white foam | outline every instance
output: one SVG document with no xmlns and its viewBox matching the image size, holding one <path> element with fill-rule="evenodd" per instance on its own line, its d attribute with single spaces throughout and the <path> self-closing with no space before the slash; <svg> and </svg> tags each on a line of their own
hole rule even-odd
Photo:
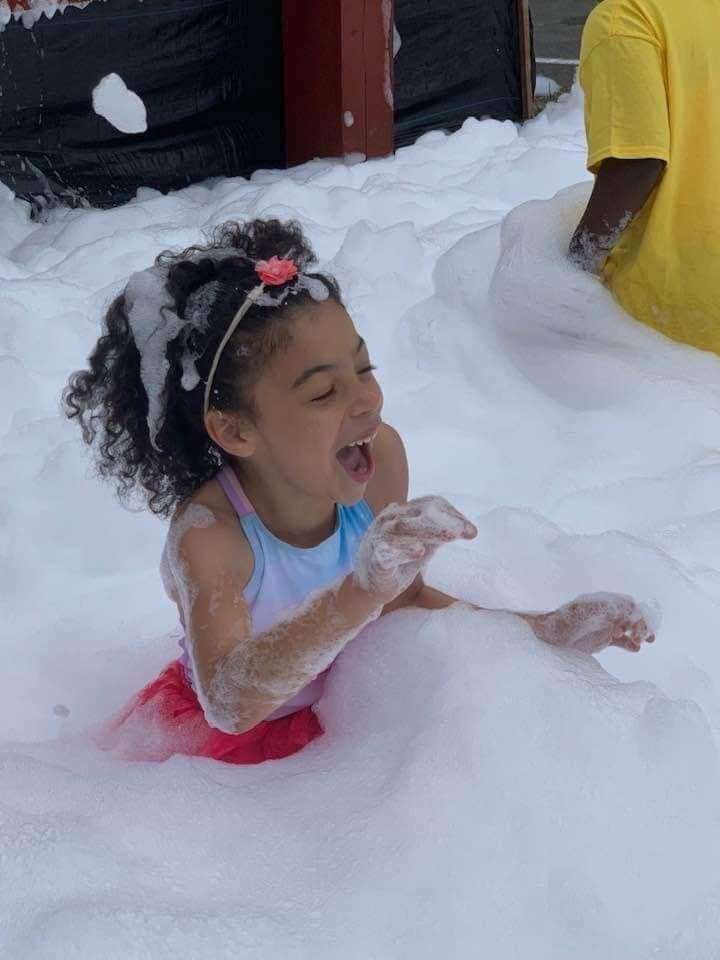
<svg viewBox="0 0 720 960">
<path fill-rule="evenodd" d="M 103 117 L 118 130 L 124 133 L 133 134 L 141 133 L 147 131 L 147 114 L 145 106 L 141 98 L 135 93 L 128 89 L 123 79 L 117 73 L 112 73 L 103 77 L 92 91 L 92 97 L 93 109 L 98 115 Z"/>
<path fill-rule="evenodd" d="M 69 5 L 79 9 L 83 9 L 88 6 L 90 0 L 66 2 L 62 0 L 29 0 L 28 9 L 17 7 L 12 11 L 7 0 L 0 0 L 0 33 L 11 19 L 22 24 L 27 29 L 32 29 L 37 22 L 44 16 L 50 20 L 58 13 L 63 14 Z"/>
<path fill-rule="evenodd" d="M 589 188 L 554 193 L 586 179 L 582 107 L 576 92 L 525 125 L 469 121 L 454 135 L 431 133 L 393 158 L 363 163 L 324 163 L 195 185 L 166 197 L 147 190 L 120 210 L 58 210 L 44 226 L 29 222 L 26 205 L 2 195 L 0 438 L 0 954 L 21 958 L 166 956 L 283 958 L 474 956 L 637 960 L 714 957 L 720 891 L 716 733 L 720 728 L 719 394 L 718 359 L 669 342 L 625 317 L 596 280 L 570 267 L 563 256 Z M 157 568 L 166 527 L 150 515 L 123 511 L 92 474 L 75 427 L 60 420 L 56 400 L 69 372 L 82 366 L 99 333 L 99 316 L 130 274 L 148 267 L 160 250 L 198 243 L 208 225 L 270 213 L 298 217 L 331 273 L 371 350 L 386 397 L 385 416 L 407 440 L 413 495 L 442 492 L 478 525 L 478 538 L 440 550 L 426 573 L 429 582 L 486 607 L 547 611 L 581 594 L 608 591 L 659 602 L 664 615 L 656 644 L 635 656 L 611 649 L 598 661 L 540 644 L 519 617 L 468 612 L 398 613 L 373 625 L 347 647 L 330 677 L 320 709 L 328 734 L 294 758 L 250 769 L 179 757 L 162 764 L 124 764 L 73 738 L 114 711 L 177 654 L 175 605 L 165 598 Z"/>
<path fill-rule="evenodd" d="M 169 306 L 171 298 L 166 286 L 166 272 L 160 268 L 150 268 L 132 275 L 124 292 L 128 319 L 141 360 L 141 377 L 148 399 L 148 410 L 147 419 L 151 443 L 157 447 L 157 436 L 162 426 L 165 413 L 163 396 L 170 365 L 166 356 L 168 344 L 176 338 L 186 324 Z M 183 387 L 190 390 L 200 380 L 191 357 L 187 353 L 183 358 Z"/>
<path fill-rule="evenodd" d="M 537 74 L 535 88 L 535 97 L 552 97 L 559 93 L 561 89 L 560 85 L 554 79 L 541 74 Z"/>
</svg>

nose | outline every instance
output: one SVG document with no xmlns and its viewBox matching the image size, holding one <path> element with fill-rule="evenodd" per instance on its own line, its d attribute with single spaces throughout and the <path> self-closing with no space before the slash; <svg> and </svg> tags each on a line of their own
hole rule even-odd
<svg viewBox="0 0 720 960">
<path fill-rule="evenodd" d="M 351 406 L 350 413 L 355 418 L 359 418 L 371 416 L 378 417 L 382 408 L 383 402 L 383 395 L 380 386 L 373 377 L 367 383 L 358 382 L 356 395 Z"/>
</svg>

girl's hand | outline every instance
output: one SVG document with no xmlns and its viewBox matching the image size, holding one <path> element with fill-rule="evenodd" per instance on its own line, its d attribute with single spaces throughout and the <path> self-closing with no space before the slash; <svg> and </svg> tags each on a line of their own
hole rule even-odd
<svg viewBox="0 0 720 960">
<path fill-rule="evenodd" d="M 429 496 L 410 501 L 404 505 L 390 504 L 376 518 L 366 533 L 358 549 L 354 574 L 354 584 L 386 605 L 408 588 L 437 549 L 444 544 L 457 539 L 473 539 L 478 532 L 473 524 L 442 497 Z"/>
<path fill-rule="evenodd" d="M 655 640 L 654 630 L 648 622 L 653 614 L 643 605 L 637 604 L 631 597 L 620 594 L 597 593 L 581 596 L 551 613 L 530 616 L 528 620 L 539 638 L 552 645 L 594 654 L 611 645 L 618 646 L 632 652 L 638 652 L 644 643 L 651 643 Z"/>
</svg>

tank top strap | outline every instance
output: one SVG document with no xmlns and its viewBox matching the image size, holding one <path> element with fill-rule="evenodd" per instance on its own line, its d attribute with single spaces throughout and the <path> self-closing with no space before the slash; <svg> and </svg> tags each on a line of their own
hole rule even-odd
<svg viewBox="0 0 720 960">
<path fill-rule="evenodd" d="M 241 519 L 255 513 L 254 509 L 243 489 L 232 467 L 226 464 L 221 469 L 217 475 L 218 480 L 227 497 Z"/>
</svg>

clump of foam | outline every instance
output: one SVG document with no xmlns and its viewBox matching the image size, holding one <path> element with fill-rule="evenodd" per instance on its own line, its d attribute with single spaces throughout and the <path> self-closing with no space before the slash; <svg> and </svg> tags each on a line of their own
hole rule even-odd
<svg viewBox="0 0 720 960">
<path fill-rule="evenodd" d="M 170 365 L 166 355 L 168 345 L 179 336 L 184 336 L 184 346 L 181 356 L 181 387 L 187 391 L 194 390 L 201 380 L 196 363 L 198 355 L 188 345 L 189 335 L 195 330 L 202 332 L 207 329 L 210 312 L 221 287 L 217 280 L 204 285 L 189 297 L 184 318 L 179 317 L 167 303 L 170 297 L 167 287 L 167 270 L 156 266 L 134 274 L 129 280 L 125 290 L 128 318 L 141 358 L 141 377 L 148 399 L 148 426 L 152 444 L 157 448 L 156 440 L 164 418 L 163 394 Z"/>
<path fill-rule="evenodd" d="M 32 29 L 44 15 L 49 21 L 58 13 L 63 14 L 69 5 L 80 10 L 88 6 L 91 0 L 45 0 L 28 0 L 27 5 L 28 9 L 17 7 L 12 11 L 7 0 L 0 0 L 0 33 L 11 20 L 20 21 L 26 29 Z"/>
<path fill-rule="evenodd" d="M 322 279 L 305 274 L 299 274 L 297 281 L 297 286 L 299 290 L 306 290 L 314 301 L 318 302 L 322 302 L 328 299 L 329 295 L 328 287 Z"/>
<path fill-rule="evenodd" d="M 168 344 L 177 337 L 185 322 L 168 305 L 169 294 L 166 286 L 167 272 L 161 268 L 155 267 L 133 274 L 124 290 L 128 319 L 141 359 L 141 377 L 148 399 L 148 411 L 147 420 L 151 443 L 158 450 L 156 439 L 161 428 L 164 415 L 162 399 L 167 375 L 170 366 L 166 354 Z"/>
<path fill-rule="evenodd" d="M 277 291 L 269 287 L 254 300 L 257 305 L 267 307 L 277 307 L 283 305 L 288 298 L 304 290 L 317 302 L 326 301 L 329 295 L 329 291 L 324 281 L 320 278 L 299 273 L 294 281 Z"/>
<path fill-rule="evenodd" d="M 181 360 L 182 367 L 181 386 L 184 390 L 189 392 L 195 389 L 200 382 L 201 378 L 198 370 L 196 364 L 197 357 L 186 350 L 182 355 Z"/>
<path fill-rule="evenodd" d="M 117 73 L 111 73 L 101 79 L 92 92 L 92 100 L 94 112 L 105 119 L 118 130 L 124 133 L 133 134 L 141 133 L 147 131 L 147 111 L 141 98 L 135 93 L 128 89 L 123 79 Z"/>
<path fill-rule="evenodd" d="M 184 316 L 189 325 L 197 330 L 204 331 L 208 328 L 210 313 L 219 296 L 222 286 L 219 280 L 212 280 L 197 288 L 187 299 L 184 312 Z"/>
</svg>

